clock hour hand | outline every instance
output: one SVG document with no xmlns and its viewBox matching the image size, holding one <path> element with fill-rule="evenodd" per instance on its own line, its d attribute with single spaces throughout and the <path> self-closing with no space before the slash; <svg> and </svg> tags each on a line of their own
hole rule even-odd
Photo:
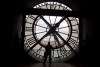
<svg viewBox="0 0 100 67">
<path fill-rule="evenodd" d="M 45 35 L 38 40 L 32 47 L 31 46 L 29 50 L 26 51 L 29 52 L 31 50 L 38 44 L 47 36 L 52 32 L 48 31 Z"/>
</svg>

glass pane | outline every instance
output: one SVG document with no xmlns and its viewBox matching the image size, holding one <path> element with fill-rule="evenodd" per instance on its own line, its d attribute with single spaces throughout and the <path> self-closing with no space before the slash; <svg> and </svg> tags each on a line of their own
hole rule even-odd
<svg viewBox="0 0 100 67">
<path fill-rule="evenodd" d="M 44 6 L 39 7 L 42 9 L 46 9 L 48 7 Z"/>
<path fill-rule="evenodd" d="M 56 17 L 57 16 L 50 16 L 51 23 L 54 24 Z"/>
<path fill-rule="evenodd" d="M 49 16 L 43 16 L 48 23 L 50 23 L 50 21 Z"/>
<path fill-rule="evenodd" d="M 32 49 L 34 50 L 38 50 L 41 46 L 38 44 Z"/>
<path fill-rule="evenodd" d="M 54 53 L 54 57 L 58 57 L 57 50 L 55 48 Z"/>
<path fill-rule="evenodd" d="M 56 23 L 58 23 L 62 18 L 63 17 L 57 16 L 55 24 Z"/>
<path fill-rule="evenodd" d="M 66 21 L 64 21 L 66 20 L 62 21 L 59 27 L 59 28 L 63 27 L 67 27 L 68 25 Z"/>
<path fill-rule="evenodd" d="M 67 45 L 68 44 L 64 45 L 64 46 L 66 50 L 70 50 Z"/>
<path fill-rule="evenodd" d="M 45 50 L 43 46 L 40 52 L 40 55 L 44 56 L 44 55 Z"/>
<path fill-rule="evenodd" d="M 36 34 L 37 38 L 40 39 L 47 33 L 45 31 L 44 33 Z"/>
<path fill-rule="evenodd" d="M 37 25 L 44 26 L 42 27 L 47 27 L 47 25 L 42 19 L 39 19 L 38 23 L 37 21 Z"/>
</svg>

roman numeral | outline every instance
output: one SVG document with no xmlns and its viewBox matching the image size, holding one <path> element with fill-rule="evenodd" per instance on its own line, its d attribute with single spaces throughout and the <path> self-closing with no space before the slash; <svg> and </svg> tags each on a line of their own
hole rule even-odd
<svg viewBox="0 0 100 67">
<path fill-rule="evenodd" d="M 29 15 L 27 16 L 33 20 L 35 19 L 35 17 L 31 15 Z"/>
<path fill-rule="evenodd" d="M 77 33 L 77 35 L 79 31 L 77 30 L 79 29 L 74 29 L 73 28 L 72 33 Z"/>
<path fill-rule="evenodd" d="M 24 30 L 31 32 L 32 32 L 32 27 L 26 27 L 26 29 Z"/>
<path fill-rule="evenodd" d="M 65 47 L 63 47 L 60 49 L 64 52 L 62 53 L 65 54 L 67 53 L 67 49 L 66 51 Z"/>
<path fill-rule="evenodd" d="M 77 41 L 71 38 L 70 38 L 69 42 L 68 40 L 69 44 L 73 47 L 76 47 L 77 45 L 76 46 L 77 42 Z"/>
<path fill-rule="evenodd" d="M 34 38 L 32 37 L 26 40 L 27 45 L 28 44 L 31 45 L 35 43 L 36 42 Z"/>
</svg>

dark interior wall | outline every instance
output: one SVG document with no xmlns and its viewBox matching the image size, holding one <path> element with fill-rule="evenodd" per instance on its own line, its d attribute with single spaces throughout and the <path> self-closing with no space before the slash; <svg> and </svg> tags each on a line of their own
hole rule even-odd
<svg viewBox="0 0 100 67">
<path fill-rule="evenodd" d="M 17 61 L 20 59 L 21 60 L 22 59 L 22 60 L 25 60 L 25 58 L 28 58 L 28 59 L 26 59 L 26 61 L 31 61 L 31 59 L 33 60 L 30 56 L 27 55 L 27 57 L 26 57 L 26 55 L 24 51 L 23 52 L 21 52 L 23 48 L 21 48 L 21 46 L 20 46 L 21 44 L 19 42 L 20 37 L 18 37 L 22 33 L 20 31 L 21 30 L 22 16 L 21 14 L 17 14 L 15 15 L 14 23 L 13 23 L 13 32 L 12 33 L 13 35 L 12 35 L 12 40 L 15 40 L 13 41 L 13 47 L 16 52 L 14 52 L 14 55 L 15 55 L 16 59 L 13 59 Z M 73 11 L 79 11 L 79 7 L 78 7 L 78 4 L 75 2 L 74 1 L 71 2 L 71 1 L 53 0 L 54 1 L 60 2 L 63 3 L 69 6 L 71 8 L 73 9 Z M 34 5 L 41 3 L 41 2 L 44 2 L 44 0 L 39 0 L 37 1 L 37 0 L 34 0 L 34 1 L 33 0 L 28 1 L 27 0 L 23 2 L 24 5 L 22 5 L 22 7 L 28 7 L 28 8 L 32 8 Z M 46 2 L 47 0 L 45 0 Z M 20 7 L 18 9 L 20 9 Z M 17 48 L 15 49 L 15 48 Z M 48 0 L 49 1 L 49 0 Z M 50 0 L 51 1 L 51 0 Z M 18 39 L 19 38 L 19 39 Z M 16 39 L 17 39 L 17 40 Z M 24 52 L 24 53 L 23 52 Z M 23 53 L 23 54 L 22 54 Z M 35 62 L 36 62 L 36 61 Z"/>
<path fill-rule="evenodd" d="M 21 15 L 17 13 L 17 10 L 19 10 L 19 8 L 23 7 L 27 7 L 25 6 L 29 7 L 33 5 L 33 3 L 30 3 L 33 1 L 26 0 L 27 1 L 21 0 L 13 0 L 15 1 L 11 1 L 7 2 L 10 4 L 7 4 L 9 8 L 7 12 L 7 20 L 4 21 L 8 24 L 7 25 L 6 27 L 8 28 L 7 30 L 7 34 L 10 36 L 7 36 L 7 41 L 8 43 L 6 44 L 9 49 L 7 47 L 7 49 L 9 52 L 8 58 L 7 59 L 11 60 L 11 61 L 16 63 L 27 62 L 31 61 L 35 62 L 35 60 L 33 60 L 30 56 L 26 54 L 20 46 L 21 45 L 19 40 L 18 37 L 18 32 L 17 27 L 18 29 L 17 25 L 21 25 L 16 22 L 18 21 L 17 18 L 18 17 Z M 90 3 L 85 0 L 83 2 L 83 0 L 81 1 L 75 0 L 75 3 L 79 5 L 74 6 L 74 7 L 71 5 L 72 8 L 76 10 L 77 8 L 77 10 L 79 9 L 82 13 L 84 16 L 83 20 L 82 18 L 83 24 L 83 31 L 82 33 L 84 34 L 83 38 L 84 37 L 85 40 L 85 35 L 87 33 L 87 37 L 85 41 L 85 44 L 82 45 L 82 51 L 79 53 L 78 58 L 81 61 L 85 63 L 91 62 L 93 61 L 90 61 L 91 59 L 94 60 L 96 59 L 92 58 L 90 57 L 96 57 L 93 53 L 93 51 L 96 51 L 93 49 L 97 49 L 95 48 L 94 47 L 94 40 L 93 38 L 95 37 L 93 33 L 95 29 L 94 27 L 93 29 L 94 22 L 95 24 L 95 19 L 96 19 L 93 13 L 91 17 L 91 13 L 89 12 L 95 12 L 91 9 L 93 8 L 91 7 L 93 3 L 92 2 Z M 53 1 L 58 1 L 66 3 L 66 0 L 55 0 Z M 36 5 L 38 1 L 36 0 L 34 0 L 34 1 Z M 30 5 L 26 4 L 26 2 L 27 2 L 29 1 Z M 46 1 L 48 0 L 44 0 Z M 9 46 L 8 44 L 9 42 Z M 12 57 L 12 61 L 11 59 Z M 10 23 L 7 23 L 8 22 Z"/>
</svg>

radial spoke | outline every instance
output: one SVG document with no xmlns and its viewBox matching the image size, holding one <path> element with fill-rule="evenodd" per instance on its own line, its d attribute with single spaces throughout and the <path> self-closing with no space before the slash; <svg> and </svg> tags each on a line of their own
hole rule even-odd
<svg viewBox="0 0 100 67">
<path fill-rule="evenodd" d="M 38 34 L 43 33 L 48 31 L 45 31 L 36 33 L 34 34 Z"/>
<path fill-rule="evenodd" d="M 37 52 L 41 50 L 42 49 L 42 45 L 37 51 Z"/>
<path fill-rule="evenodd" d="M 46 5 L 46 9 L 48 9 L 47 4 Z"/>
<path fill-rule="evenodd" d="M 51 10 L 51 5 L 52 5 L 50 1 L 50 8 Z"/>
<path fill-rule="evenodd" d="M 49 15 L 50 24 L 51 24 L 51 20 Z"/>
<path fill-rule="evenodd" d="M 51 20 L 49 15 L 49 20 L 51 25 Z"/>
<path fill-rule="evenodd" d="M 57 19 L 57 15 L 54 22 L 54 25 Z"/>
<path fill-rule="evenodd" d="M 50 41 L 51 36 L 50 34 L 49 43 Z"/>
<path fill-rule="evenodd" d="M 62 41 L 66 44 L 67 44 L 68 47 L 75 53 L 77 53 L 71 46 L 69 43 L 64 40 L 62 36 L 61 37 L 59 33 L 55 31 L 55 32 Z"/>
<path fill-rule="evenodd" d="M 56 31 L 62 34 L 69 35 L 67 34 L 62 32 Z"/>
<path fill-rule="evenodd" d="M 67 17 L 63 17 L 62 20 L 61 18 L 59 22 L 55 24 L 54 28 L 55 28 L 59 27 L 60 23 Z"/>
<path fill-rule="evenodd" d="M 38 44 L 47 36 L 48 36 L 50 32 L 48 31 L 44 36 L 33 45 L 27 52 L 29 52 L 31 50 Z"/>
<path fill-rule="evenodd" d="M 60 4 L 58 9 L 59 11 L 60 9 Z"/>
<path fill-rule="evenodd" d="M 59 46 L 60 46 L 60 43 L 58 38 L 55 34 L 55 32 L 53 35 L 55 40 L 57 41 Z"/>
<path fill-rule="evenodd" d="M 59 29 L 61 29 L 69 27 L 70 26 L 67 26 L 58 28 Z"/>
<path fill-rule="evenodd" d="M 54 41 L 56 46 L 58 45 L 56 43 L 55 37 L 54 37 Z M 53 35 L 54 36 L 54 35 Z"/>
<path fill-rule="evenodd" d="M 57 53 L 60 60 L 60 58 L 59 53 L 57 48 Z"/>
<path fill-rule="evenodd" d="M 38 25 L 35 25 L 43 28 L 49 29 L 49 28 Z"/>
<path fill-rule="evenodd" d="M 54 6 L 54 11 L 56 7 L 57 6 Z"/>
<path fill-rule="evenodd" d="M 40 16 L 42 19 L 49 27 L 49 28 L 53 27 L 49 24 L 50 23 L 46 21 L 43 16 Z"/>
<path fill-rule="evenodd" d="M 60 47 L 60 54 L 63 55 L 62 50 Z"/>
</svg>

